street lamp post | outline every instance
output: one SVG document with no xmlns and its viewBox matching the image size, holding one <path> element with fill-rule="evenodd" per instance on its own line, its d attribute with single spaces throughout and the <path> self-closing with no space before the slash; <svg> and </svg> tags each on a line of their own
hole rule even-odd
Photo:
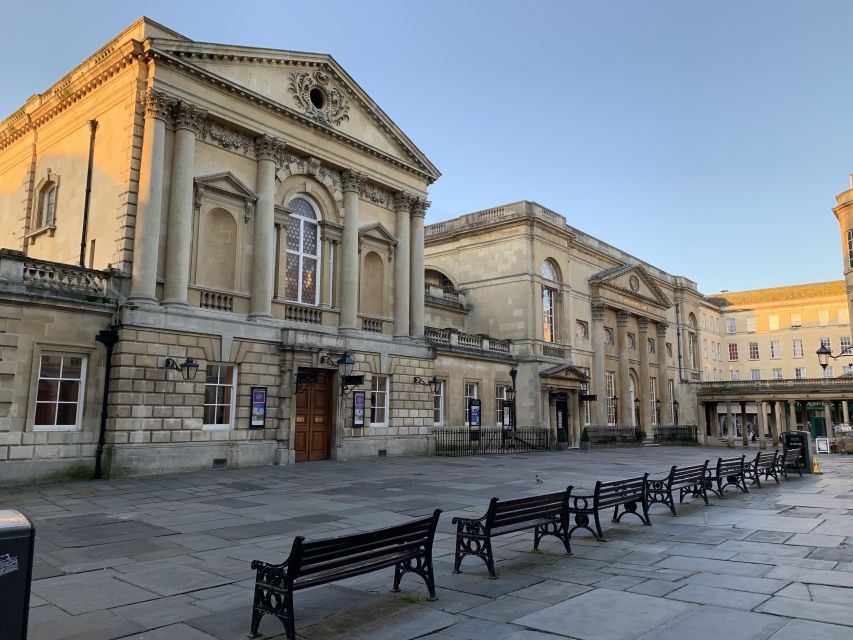
<svg viewBox="0 0 853 640">
<path fill-rule="evenodd" d="M 511 387 L 507 391 L 510 396 L 511 408 L 510 416 L 511 420 L 511 426 L 513 437 L 515 439 L 516 431 L 516 421 L 517 417 L 516 410 L 516 400 L 517 394 L 516 379 L 518 371 L 515 367 L 510 369 L 509 373 L 512 383 Z"/>
</svg>

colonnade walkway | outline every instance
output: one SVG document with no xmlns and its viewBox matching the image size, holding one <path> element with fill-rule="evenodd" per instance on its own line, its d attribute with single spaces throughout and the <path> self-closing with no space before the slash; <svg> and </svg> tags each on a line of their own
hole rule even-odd
<svg viewBox="0 0 853 640">
<path fill-rule="evenodd" d="M 649 447 L 466 458 L 383 458 L 203 472 L 110 481 L 82 481 L 0 490 L 0 508 L 16 508 L 33 518 L 38 532 L 29 639 L 235 640 L 245 638 L 250 623 L 253 577 L 250 560 L 283 561 L 296 534 L 316 538 L 372 529 L 443 509 L 434 551 L 438 600 L 428 603 L 422 580 L 404 576 L 401 594 L 390 593 L 392 569 L 296 593 L 296 632 L 305 639 L 554 640 L 561 637 L 600 640 L 709 638 L 793 640 L 798 638 L 847 639 L 853 634 L 853 456 L 822 456 L 823 475 L 810 475 L 712 499 L 709 507 L 694 499 L 673 518 L 661 504 L 652 507 L 652 528 L 626 520 L 617 525 L 604 518 L 606 544 L 583 535 L 573 539 L 573 557 L 563 555 L 561 542 L 547 537 L 536 554 L 531 531 L 494 539 L 498 579 L 489 581 L 485 566 L 470 558 L 459 575 L 452 574 L 454 515 L 482 515 L 491 496 L 506 498 L 562 490 L 569 484 L 590 489 L 596 480 L 621 479 L 648 471 L 661 475 L 673 464 L 691 464 L 731 454 L 732 450 L 695 447 Z M 268 615 L 260 627 L 266 637 L 283 638 L 281 625 Z"/>
</svg>

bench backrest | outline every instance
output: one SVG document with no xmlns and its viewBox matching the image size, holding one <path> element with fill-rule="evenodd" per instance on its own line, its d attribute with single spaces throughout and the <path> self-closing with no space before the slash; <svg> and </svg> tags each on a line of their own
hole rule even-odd
<svg viewBox="0 0 853 640">
<path fill-rule="evenodd" d="M 670 473 L 670 488 L 672 485 L 691 484 L 697 484 L 705 477 L 709 462 L 707 459 L 704 464 L 698 465 L 694 465 L 683 467 L 673 467 Z"/>
<path fill-rule="evenodd" d="M 756 466 L 756 468 L 762 468 L 775 465 L 777 453 L 776 450 L 772 452 L 758 452 L 755 459 L 754 463 Z"/>
<path fill-rule="evenodd" d="M 787 465 L 795 464 L 799 465 L 800 461 L 800 447 L 795 447 L 790 449 L 786 449 L 784 452 L 784 464 Z"/>
<path fill-rule="evenodd" d="M 552 517 L 561 515 L 563 503 L 566 498 L 566 491 L 501 501 L 496 498 L 492 498 L 487 512 L 485 526 L 488 531 L 492 528 L 508 526 L 538 520 L 544 517 Z"/>
<path fill-rule="evenodd" d="M 648 472 L 642 476 L 622 480 L 606 482 L 598 481 L 596 483 L 594 494 L 594 505 L 598 508 L 605 508 L 621 504 L 630 501 L 642 501 L 646 494 L 646 485 L 648 477 Z"/>
<path fill-rule="evenodd" d="M 718 477 L 723 477 L 729 475 L 737 475 L 742 474 L 745 456 L 743 455 L 739 457 L 719 458 L 716 467 Z"/>
<path fill-rule="evenodd" d="M 302 536 L 295 538 L 290 556 L 287 561 L 288 569 L 285 580 L 292 586 L 295 580 L 323 573 L 329 580 L 319 580 L 317 584 L 369 572 L 395 563 L 389 556 L 401 557 L 407 555 L 414 557 L 425 553 L 431 555 L 432 543 L 441 510 L 436 508 L 432 516 L 375 531 L 308 542 Z"/>
</svg>

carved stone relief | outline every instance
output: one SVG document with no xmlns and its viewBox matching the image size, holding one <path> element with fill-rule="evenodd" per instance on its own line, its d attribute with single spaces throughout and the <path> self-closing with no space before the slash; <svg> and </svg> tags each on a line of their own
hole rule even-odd
<svg viewBox="0 0 853 640">
<path fill-rule="evenodd" d="M 321 123 L 336 126 L 349 119 L 348 113 L 350 105 L 341 92 L 331 84 L 329 76 L 321 70 L 310 72 L 291 73 L 289 91 L 294 95 L 296 103 L 308 116 Z"/>
</svg>

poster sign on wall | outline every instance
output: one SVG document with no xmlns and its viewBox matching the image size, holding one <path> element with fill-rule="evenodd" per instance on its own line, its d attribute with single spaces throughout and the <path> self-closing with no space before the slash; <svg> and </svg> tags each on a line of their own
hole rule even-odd
<svg viewBox="0 0 853 640">
<path fill-rule="evenodd" d="M 353 427 L 364 427 L 365 421 L 365 397 L 366 395 L 364 391 L 355 391 L 353 394 Z"/>
<path fill-rule="evenodd" d="M 267 395 L 267 387 L 251 387 L 251 403 L 250 428 L 263 428 L 265 423 Z"/>
</svg>

